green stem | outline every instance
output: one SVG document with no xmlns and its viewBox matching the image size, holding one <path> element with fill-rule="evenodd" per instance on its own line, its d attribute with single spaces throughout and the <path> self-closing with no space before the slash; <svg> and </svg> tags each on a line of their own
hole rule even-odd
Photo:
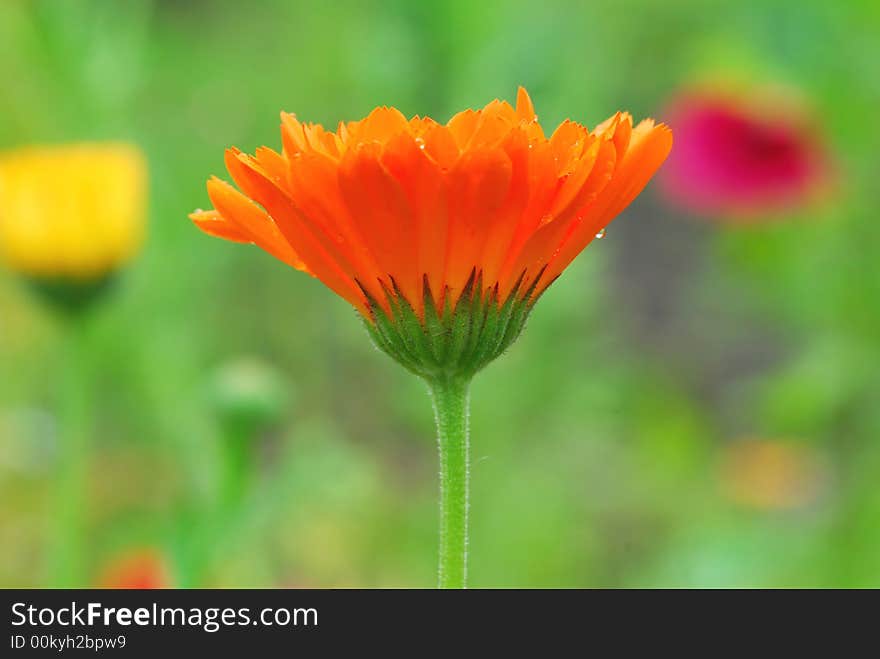
<svg viewBox="0 0 880 659">
<path fill-rule="evenodd" d="M 216 497 L 210 506 L 198 511 L 195 521 L 187 522 L 183 531 L 186 537 L 182 556 L 178 556 L 178 580 L 180 588 L 202 587 L 207 572 L 221 554 L 230 533 L 240 522 L 252 477 L 252 446 L 255 433 L 244 424 L 231 422 L 223 428 L 220 483 Z"/>
<path fill-rule="evenodd" d="M 251 474 L 251 456 L 255 433 L 246 424 L 229 422 L 223 429 L 222 456 L 222 473 L 220 486 L 221 490 L 218 500 L 220 516 L 225 516 L 231 510 L 237 508 L 248 489 L 248 484 Z"/>
<path fill-rule="evenodd" d="M 467 576 L 467 539 L 469 492 L 468 378 L 436 379 L 429 384 L 433 400 L 438 433 L 438 443 L 440 462 L 440 538 L 438 584 L 440 588 L 465 588 Z"/>
<path fill-rule="evenodd" d="M 60 382 L 58 424 L 58 473 L 55 482 L 55 535 L 53 539 L 50 581 L 54 587 L 68 588 L 85 586 L 84 567 L 84 519 L 86 511 L 91 428 L 89 422 L 90 415 L 86 363 L 87 324 L 83 316 L 69 318 Z"/>
</svg>

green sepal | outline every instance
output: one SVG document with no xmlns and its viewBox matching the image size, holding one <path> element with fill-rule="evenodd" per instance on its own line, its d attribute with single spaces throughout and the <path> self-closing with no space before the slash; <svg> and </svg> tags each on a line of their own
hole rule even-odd
<svg viewBox="0 0 880 659">
<path fill-rule="evenodd" d="M 382 303 L 360 286 L 369 304 L 369 315 L 364 318 L 366 327 L 376 346 L 410 371 L 430 381 L 452 377 L 470 377 L 503 353 L 519 335 L 537 298 L 535 291 L 542 272 L 526 288 L 523 274 L 505 299 L 501 299 L 497 283 L 484 290 L 482 274 L 474 269 L 457 299 L 453 300 L 448 289 L 443 291 L 439 310 L 427 278 L 423 276 L 421 296 L 421 309 L 417 310 L 405 297 L 394 280 L 379 282 L 385 298 Z"/>
<path fill-rule="evenodd" d="M 45 300 L 57 311 L 64 316 L 76 316 L 91 308 L 115 286 L 117 279 L 115 273 L 109 273 L 89 279 L 81 279 L 57 277 L 27 276 L 24 280 L 29 288 Z"/>
<path fill-rule="evenodd" d="M 476 320 L 473 307 L 475 273 L 473 270 L 454 307 L 450 324 L 449 348 L 445 362 L 451 364 L 457 364 L 461 363 L 467 341 L 470 337 Z"/>
<path fill-rule="evenodd" d="M 435 361 L 439 364 L 444 363 L 448 346 L 448 340 L 449 332 L 447 327 L 444 323 L 444 318 L 451 312 L 447 301 L 448 296 L 444 294 L 444 310 L 441 315 L 436 308 L 427 275 L 423 275 L 423 284 L 424 331 L 428 339 Z"/>
</svg>

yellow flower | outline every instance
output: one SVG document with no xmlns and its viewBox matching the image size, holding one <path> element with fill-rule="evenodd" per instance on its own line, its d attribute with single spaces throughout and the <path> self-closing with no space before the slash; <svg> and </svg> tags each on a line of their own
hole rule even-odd
<svg viewBox="0 0 880 659">
<path fill-rule="evenodd" d="M 41 279 L 87 281 L 98 279 L 112 272 L 129 260 L 139 250 L 144 234 L 147 173 L 145 158 L 137 147 L 122 143 L 97 143 L 61 146 L 31 146 L 0 154 L 0 258 L 10 270 Z"/>
</svg>

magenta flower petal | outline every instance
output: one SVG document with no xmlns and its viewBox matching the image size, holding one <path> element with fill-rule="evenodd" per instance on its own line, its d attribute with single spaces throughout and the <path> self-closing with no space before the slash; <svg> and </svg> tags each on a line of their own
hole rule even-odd
<svg viewBox="0 0 880 659">
<path fill-rule="evenodd" d="M 676 99 L 667 115 L 676 135 L 676 144 L 660 177 L 661 188 L 670 201 L 698 214 L 743 217 L 785 212 L 808 203 L 827 187 L 830 169 L 824 149 L 815 132 L 809 128 L 801 113 L 789 109 L 759 110 L 752 100 L 715 92 L 689 92 Z"/>
</svg>

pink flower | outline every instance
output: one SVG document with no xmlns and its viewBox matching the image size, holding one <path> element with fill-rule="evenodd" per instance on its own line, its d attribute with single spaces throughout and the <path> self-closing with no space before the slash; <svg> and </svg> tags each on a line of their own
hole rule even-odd
<svg viewBox="0 0 880 659">
<path fill-rule="evenodd" d="M 733 217 L 740 219 L 789 211 L 813 201 L 828 185 L 831 171 L 827 155 L 816 130 L 810 127 L 802 112 L 788 103 L 774 103 L 774 98 L 757 94 L 750 97 L 715 91 L 688 91 L 675 98 L 666 116 L 676 135 L 676 145 L 660 175 L 661 189 L 670 201 L 697 214 Z"/>
</svg>

